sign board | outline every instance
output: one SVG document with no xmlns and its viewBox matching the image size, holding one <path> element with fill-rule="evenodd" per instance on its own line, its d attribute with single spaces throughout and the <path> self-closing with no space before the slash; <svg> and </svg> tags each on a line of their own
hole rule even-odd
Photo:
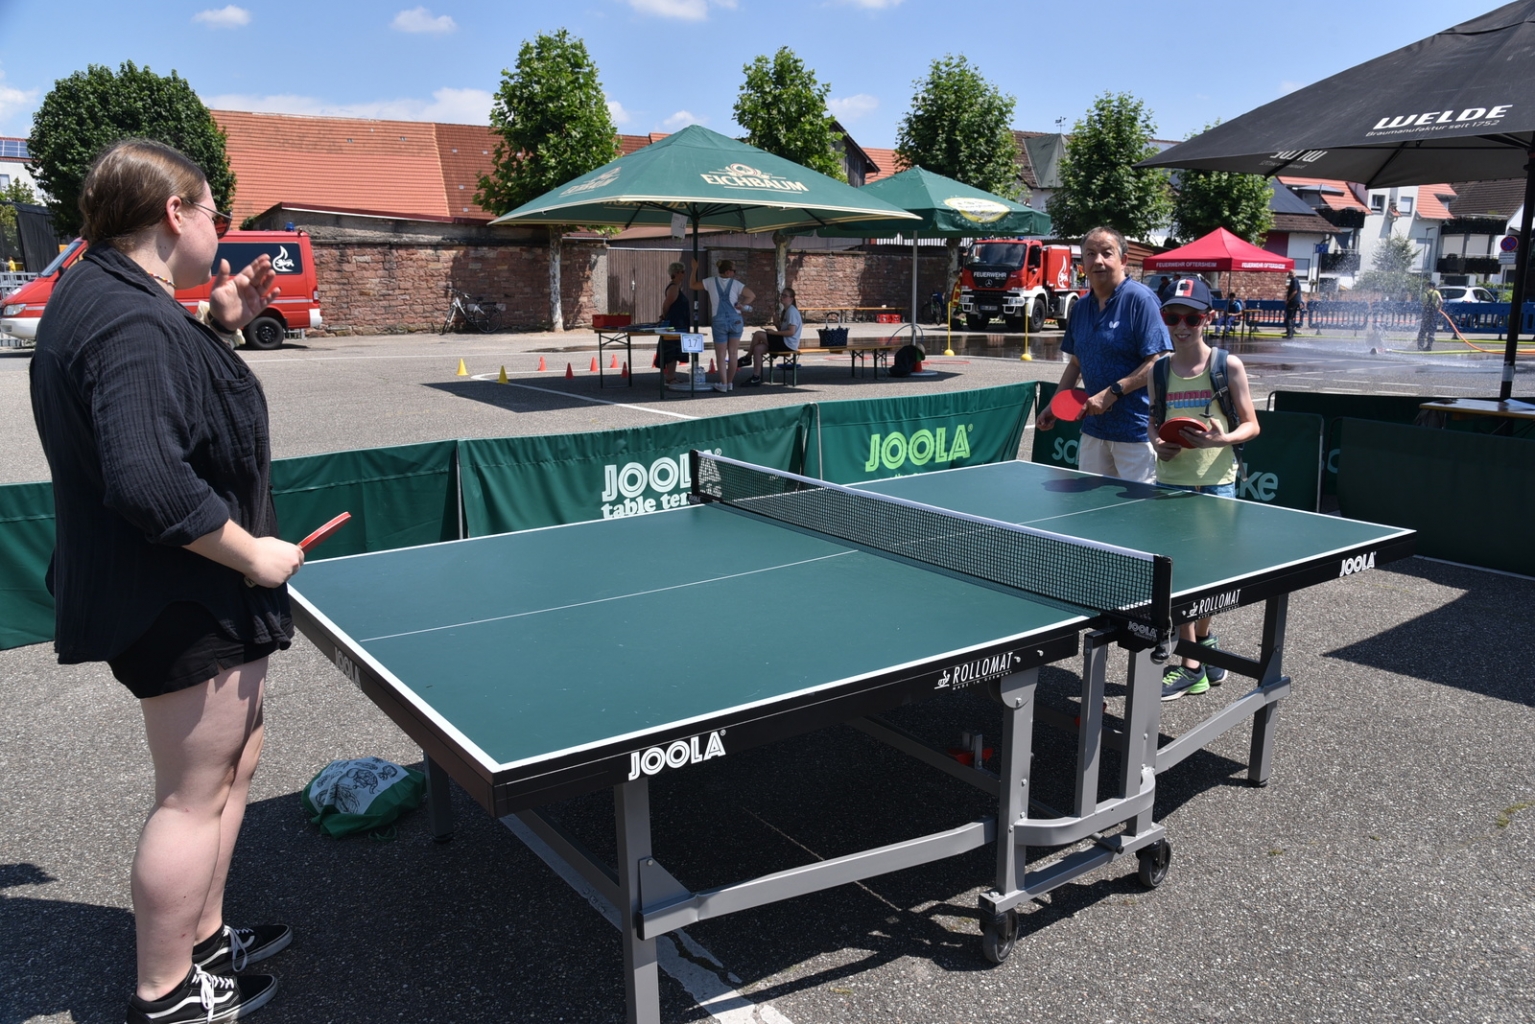
<svg viewBox="0 0 1535 1024">
<path fill-rule="evenodd" d="M 1512 251 L 1501 251 L 1498 256 L 1498 261 L 1500 265 L 1504 265 L 1511 266 L 1516 265 L 1517 259 L 1517 254 Z"/>
<path fill-rule="evenodd" d="M 1518 236 L 1506 235 L 1501 239 L 1499 244 L 1500 252 L 1505 253 L 1513 253 L 1517 250 L 1518 242 Z"/>
</svg>

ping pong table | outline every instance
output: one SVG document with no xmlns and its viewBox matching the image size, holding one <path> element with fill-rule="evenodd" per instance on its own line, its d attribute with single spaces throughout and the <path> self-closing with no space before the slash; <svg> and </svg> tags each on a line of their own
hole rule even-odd
<svg viewBox="0 0 1535 1024">
<path fill-rule="evenodd" d="M 1253 722 L 1248 781 L 1263 786 L 1272 772 L 1277 704 L 1292 691 L 1282 665 L 1288 593 L 1411 554 L 1412 531 L 1137 484 L 1022 461 L 963 468 L 844 487 L 695 452 L 691 458 L 693 504 L 651 515 L 562 526 L 313 562 L 291 586 L 297 626 L 424 750 L 432 834 L 450 837 L 449 777 L 494 816 L 521 825 L 619 912 L 629 1021 L 659 1021 L 656 937 L 693 923 L 994 845 L 997 877 L 979 903 L 984 955 L 1000 963 L 1015 945 L 1019 905 L 1115 860 L 1135 855 L 1142 884 L 1156 887 L 1167 875 L 1172 848 L 1152 813 L 1157 776 L 1248 718 Z M 654 776 L 707 769 L 708 761 L 833 724 L 848 724 L 996 798 L 996 813 L 944 830 L 702 891 L 690 890 L 652 856 L 648 785 Z M 1256 657 L 1195 647 L 1189 652 L 1253 684 L 1178 738 L 1159 744 L 1161 665 L 1176 641 L 1176 624 L 1261 601 L 1266 611 Z M 717 643 L 658 651 L 657 623 L 716 620 L 722 610 L 810 602 L 888 623 L 878 644 L 850 642 L 839 616 L 804 617 L 793 643 L 721 654 Z M 988 769 L 978 750 L 968 766 L 876 716 L 884 710 L 957 692 L 984 693 L 1003 708 L 1003 731 Z M 1072 806 L 1050 809 L 1031 797 L 1031 756 L 1035 721 L 1077 734 Z M 606 864 L 563 826 L 546 805 L 606 787 L 614 794 L 617 864 Z M 1035 705 L 1039 669 L 1083 654 L 1079 715 Z M 1129 651 L 1123 730 L 1107 727 L 1102 710 L 1108 657 L 1115 648 Z M 1111 799 L 1099 800 L 1100 763 L 1106 746 L 1121 754 Z M 1037 867 L 1026 865 L 1028 846 L 1063 850 Z M 679 561 L 677 551 L 712 554 Z"/>
</svg>

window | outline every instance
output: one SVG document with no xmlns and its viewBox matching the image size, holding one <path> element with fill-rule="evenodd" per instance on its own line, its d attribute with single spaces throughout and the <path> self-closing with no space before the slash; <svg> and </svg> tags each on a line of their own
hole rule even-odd
<svg viewBox="0 0 1535 1024">
<path fill-rule="evenodd" d="M 1414 199 L 1404 196 L 1397 199 L 1397 208 L 1399 213 L 1405 215 L 1410 215 L 1413 211 Z"/>
<path fill-rule="evenodd" d="M 11 183 L 11 179 L 9 175 L 5 174 L 0 174 L 0 189 L 8 188 Z"/>
<path fill-rule="evenodd" d="M 1372 194 L 1369 198 L 1369 203 L 1371 211 L 1375 213 L 1382 213 L 1385 209 L 1386 197 L 1381 194 Z"/>
</svg>

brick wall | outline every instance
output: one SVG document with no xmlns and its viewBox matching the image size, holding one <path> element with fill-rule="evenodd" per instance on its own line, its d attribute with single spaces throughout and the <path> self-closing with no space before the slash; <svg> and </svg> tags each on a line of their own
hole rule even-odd
<svg viewBox="0 0 1535 1024">
<path fill-rule="evenodd" d="M 1266 272 L 1234 272 L 1229 275 L 1232 287 L 1243 300 L 1284 300 L 1288 275 L 1282 273 Z M 1221 273 L 1221 287 L 1225 288 L 1227 275 Z"/>
<path fill-rule="evenodd" d="M 545 243 L 485 245 L 454 243 L 428 244 L 377 244 L 313 240 L 313 246 L 321 305 L 328 334 L 400 333 L 439 330 L 448 305 L 448 288 L 455 288 L 480 301 L 502 305 L 501 321 L 507 329 L 548 329 L 548 247 Z M 594 308 L 593 276 L 605 247 L 600 243 L 566 241 L 562 246 L 561 285 L 563 314 L 567 326 L 590 324 Z"/>
<path fill-rule="evenodd" d="M 334 334 L 402 333 L 439 330 L 446 311 L 450 286 L 479 300 L 504 305 L 500 320 L 507 329 L 548 329 L 548 249 L 546 243 L 478 244 L 448 241 L 396 243 L 341 241 L 315 237 L 312 242 L 326 332 Z M 892 312 L 904 312 L 910 301 L 910 253 L 790 252 L 787 278 L 803 308 L 888 305 Z M 562 244 L 562 305 L 566 327 L 589 326 L 593 312 L 606 312 L 605 243 L 566 241 Z M 773 309 L 774 257 L 772 250 L 712 250 L 711 257 L 736 259 L 739 277 L 758 294 L 748 323 L 768 323 Z M 946 250 L 935 248 L 919 256 L 918 303 L 925 305 L 930 294 L 943 289 L 948 259 Z"/>
</svg>

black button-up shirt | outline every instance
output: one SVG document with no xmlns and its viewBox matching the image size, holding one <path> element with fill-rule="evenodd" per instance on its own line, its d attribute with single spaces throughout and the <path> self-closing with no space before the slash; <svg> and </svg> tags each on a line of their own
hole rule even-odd
<svg viewBox="0 0 1535 1024">
<path fill-rule="evenodd" d="M 60 278 L 40 322 L 30 375 L 34 419 L 51 469 L 58 538 L 47 582 L 56 599 L 56 650 L 62 663 L 114 658 L 144 633 L 168 603 L 191 600 L 208 608 L 230 639 L 254 643 L 289 641 L 293 632 L 286 588 L 247 587 L 241 574 L 182 547 L 233 520 L 255 536 L 276 536 L 276 518 L 270 492 L 270 447 L 267 408 L 261 386 L 246 363 L 126 256 L 109 246 L 92 247 Z"/>
</svg>

